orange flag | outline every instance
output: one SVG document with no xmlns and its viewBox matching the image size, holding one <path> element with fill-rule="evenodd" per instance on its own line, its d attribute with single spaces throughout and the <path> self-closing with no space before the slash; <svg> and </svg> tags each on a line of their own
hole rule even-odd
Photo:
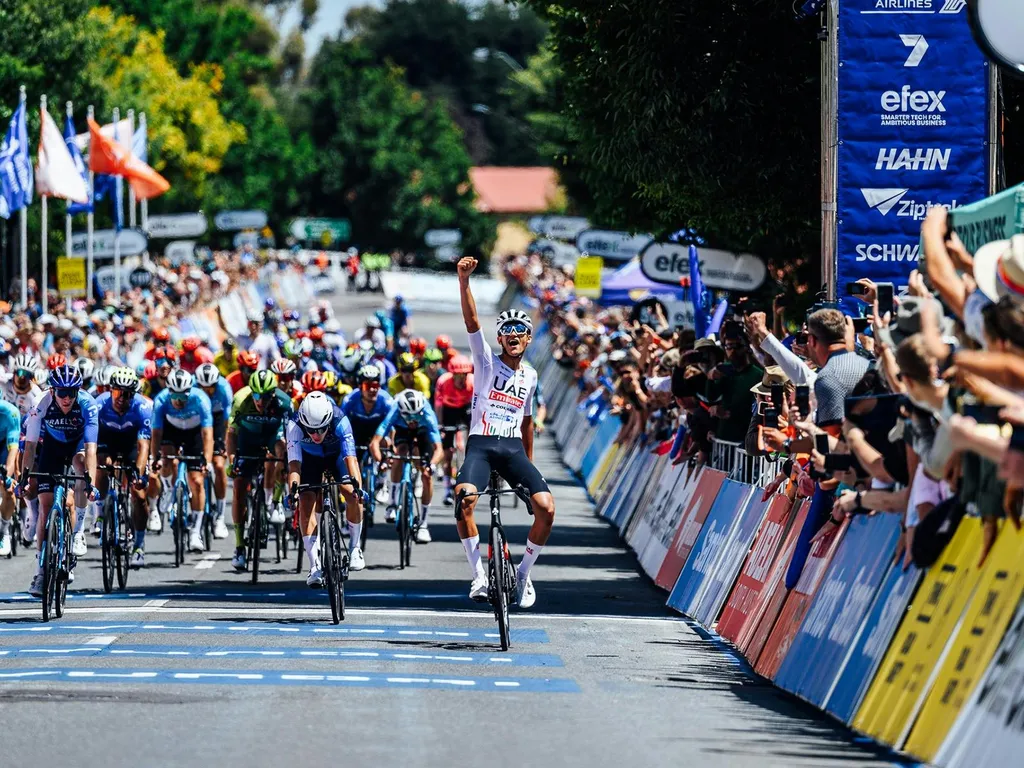
<svg viewBox="0 0 1024 768">
<path fill-rule="evenodd" d="M 138 200 L 146 200 L 162 195 L 170 189 L 170 184 L 150 166 L 133 156 L 128 147 L 103 135 L 98 124 L 93 119 L 87 119 L 90 134 L 89 169 L 97 173 L 126 177 Z"/>
</svg>

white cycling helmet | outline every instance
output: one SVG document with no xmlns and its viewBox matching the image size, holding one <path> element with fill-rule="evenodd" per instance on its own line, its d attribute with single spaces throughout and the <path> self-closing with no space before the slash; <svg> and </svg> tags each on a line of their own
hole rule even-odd
<svg viewBox="0 0 1024 768">
<path fill-rule="evenodd" d="M 358 379 L 360 383 L 374 381 L 379 382 L 382 374 L 381 369 L 376 365 L 372 364 L 368 364 L 361 367 L 358 372 Z"/>
<path fill-rule="evenodd" d="M 512 322 L 520 322 L 524 324 L 532 334 L 533 328 L 532 318 L 526 312 L 516 309 L 509 309 L 499 314 L 496 324 L 498 331 L 506 324 Z"/>
<path fill-rule="evenodd" d="M 178 368 L 171 371 L 167 380 L 167 387 L 172 393 L 183 394 L 190 392 L 194 384 L 194 376 L 186 370 Z"/>
<path fill-rule="evenodd" d="M 419 390 L 407 389 L 398 394 L 395 398 L 398 404 L 401 414 L 405 416 L 411 416 L 419 413 L 424 410 L 427 404 L 426 397 Z"/>
<path fill-rule="evenodd" d="M 12 370 L 16 371 L 20 369 L 29 371 L 35 373 L 39 368 L 39 360 L 33 355 L 23 352 L 14 357 L 12 364 Z"/>
<path fill-rule="evenodd" d="M 119 389 L 127 389 L 134 390 L 138 388 L 139 384 L 139 378 L 135 371 L 129 367 L 117 367 L 112 370 L 109 379 L 109 383 L 112 388 Z"/>
<path fill-rule="evenodd" d="M 201 387 L 211 387 L 216 385 L 220 378 L 220 370 L 212 363 L 204 363 L 196 369 L 195 377 Z"/>
<path fill-rule="evenodd" d="M 95 364 L 90 359 L 83 357 L 79 357 L 74 362 L 75 366 L 79 371 L 84 381 L 93 377 L 95 370 Z"/>
<path fill-rule="evenodd" d="M 48 388 L 49 371 L 45 368 L 37 368 L 34 373 L 34 378 L 37 385 L 43 388 Z"/>
<path fill-rule="evenodd" d="M 310 393 L 302 400 L 298 412 L 298 420 L 300 425 L 309 431 L 320 431 L 331 423 L 334 416 L 334 403 L 324 392 L 315 391 Z"/>
<path fill-rule="evenodd" d="M 282 375 L 294 375 L 297 369 L 296 364 L 291 360 L 287 358 L 280 358 L 272 362 L 271 369 L 275 374 Z"/>
<path fill-rule="evenodd" d="M 96 374 L 95 379 L 96 385 L 106 387 L 110 384 L 111 377 L 116 367 L 111 365 L 103 365 Z"/>
<path fill-rule="evenodd" d="M 341 368 L 345 373 L 352 374 L 356 372 L 360 367 L 363 359 L 363 356 L 359 349 L 354 348 L 345 350 L 340 357 L 339 364 Z"/>
<path fill-rule="evenodd" d="M 314 348 L 314 343 L 309 337 L 305 337 L 301 339 L 300 349 L 303 355 L 311 354 Z"/>
</svg>

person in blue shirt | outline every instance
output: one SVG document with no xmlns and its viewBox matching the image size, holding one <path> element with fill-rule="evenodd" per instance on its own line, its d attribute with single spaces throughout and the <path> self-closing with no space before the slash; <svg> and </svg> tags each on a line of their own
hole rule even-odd
<svg viewBox="0 0 1024 768">
<path fill-rule="evenodd" d="M 201 389 L 195 388 L 193 375 L 182 369 L 174 369 L 168 377 L 167 387 L 156 396 L 153 408 L 152 444 L 160 447 L 162 458 L 158 461 L 162 484 L 161 509 L 166 515 L 173 501 L 176 454 L 179 448 L 184 455 L 192 457 L 186 460 L 194 521 L 190 532 L 189 549 L 193 552 L 203 552 L 202 527 L 205 505 L 204 472 L 209 471 L 213 457 L 213 421 L 211 400 Z"/>
<path fill-rule="evenodd" d="M 133 368 L 116 368 L 110 373 L 109 390 L 97 398 L 98 416 L 98 450 L 100 467 L 97 472 L 97 486 L 102 494 L 107 494 L 109 479 L 105 466 L 106 458 L 126 466 L 134 465 L 136 472 L 132 497 L 132 512 L 134 533 L 134 543 L 131 564 L 134 569 L 144 567 L 144 541 L 149 516 L 146 492 L 149 474 L 148 469 L 151 447 L 153 406 L 152 401 L 138 393 L 139 379 Z"/>
<path fill-rule="evenodd" d="M 365 450 L 369 450 L 375 461 L 381 462 L 380 441 L 374 440 L 378 427 L 385 421 L 394 422 L 399 406 L 387 392 L 380 389 L 381 369 L 372 363 L 361 367 L 358 373 L 358 388 L 345 397 L 341 405 L 341 410 L 349 420 L 356 445 L 357 459 L 361 464 Z"/>
<path fill-rule="evenodd" d="M 310 568 L 306 584 L 312 588 L 322 587 L 323 579 L 317 533 L 317 517 L 323 501 L 322 491 L 304 491 L 294 499 L 299 485 L 316 485 L 325 482 L 325 472 L 337 480 L 347 476 L 352 484 L 341 484 L 339 490 L 345 505 L 350 537 L 349 568 L 353 571 L 365 569 L 365 561 L 360 547 L 362 524 L 362 495 L 359 489 L 359 470 L 354 439 L 349 421 L 331 399 L 323 392 L 313 391 L 303 399 L 295 419 L 288 423 L 286 433 L 289 476 L 288 484 L 299 513 L 299 524 Z"/>
<path fill-rule="evenodd" d="M 13 488 L 16 483 L 21 425 L 21 411 L 13 404 L 0 398 L 0 436 L 5 436 L 0 461 L 3 465 L 6 475 L 0 489 L 0 557 L 8 557 L 11 553 L 10 525 L 16 506 Z"/>
<path fill-rule="evenodd" d="M 231 386 L 214 363 L 205 363 L 197 367 L 195 374 L 196 382 L 202 390 L 210 399 L 213 418 L 214 453 L 213 460 L 215 507 L 214 530 L 213 534 L 215 539 L 225 539 L 228 533 L 224 517 L 225 501 L 227 489 L 226 448 L 226 435 L 234 394 Z"/>
<path fill-rule="evenodd" d="M 409 336 L 411 331 L 409 324 L 409 313 L 404 304 L 403 296 L 399 295 L 395 295 L 393 301 L 390 319 L 394 336 L 400 338 Z"/>
<path fill-rule="evenodd" d="M 387 343 L 387 350 L 392 352 L 395 348 L 396 328 L 392 319 L 385 310 L 377 310 L 374 315 L 379 321 Z"/>
<path fill-rule="evenodd" d="M 37 546 L 41 552 L 46 533 L 48 513 L 52 505 L 55 482 L 51 474 L 63 474 L 70 464 L 81 479 L 75 483 L 73 523 L 75 530 L 71 552 L 76 559 L 87 551 L 83 529 L 88 500 L 97 501 L 98 496 L 90 481 L 96 476 L 97 462 L 98 410 L 94 399 L 82 389 L 82 377 L 77 367 L 64 364 L 51 371 L 48 378 L 50 388 L 30 413 L 26 424 L 25 453 L 20 488 L 29 500 L 38 497 Z M 30 595 L 42 595 L 42 560 L 30 587 Z M 30 479 L 26 476 L 31 471 L 51 476 Z M 41 437 L 45 439 L 37 456 Z M 73 564 L 68 583 L 73 580 Z"/>
<path fill-rule="evenodd" d="M 432 408 L 423 393 L 412 389 L 405 389 L 394 398 L 399 408 L 379 425 L 371 447 L 375 456 L 379 454 L 379 445 L 393 428 L 395 450 L 400 456 L 417 455 L 416 464 L 421 474 L 422 485 L 421 502 L 421 516 L 416 533 L 416 543 L 429 543 L 431 538 L 427 525 L 430 503 L 432 499 L 434 467 L 440 463 L 443 457 L 442 441 L 437 419 Z M 391 523 L 396 519 L 402 472 L 401 464 L 397 463 L 392 467 L 391 502 L 388 506 L 386 520 Z"/>
</svg>

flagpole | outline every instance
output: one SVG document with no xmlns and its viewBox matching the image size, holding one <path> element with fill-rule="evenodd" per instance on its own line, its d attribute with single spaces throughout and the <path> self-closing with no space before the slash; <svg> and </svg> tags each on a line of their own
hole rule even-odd
<svg viewBox="0 0 1024 768">
<path fill-rule="evenodd" d="M 91 305 L 95 299 L 93 285 L 94 255 L 93 249 L 94 241 L 94 210 L 95 206 L 94 193 L 94 172 L 90 169 L 88 174 L 89 200 L 89 210 L 87 214 L 87 243 L 86 247 L 87 255 L 87 302 Z M 94 120 L 94 105 L 88 105 L 87 114 L 89 120 Z M 91 150 L 91 131 L 89 131 L 90 141 L 90 152 Z"/>
<path fill-rule="evenodd" d="M 117 188 L 120 183 L 120 177 L 115 177 L 115 205 L 116 211 L 114 225 L 115 232 L 114 243 L 115 297 L 114 295 L 115 306 L 120 303 L 121 295 L 121 263 L 120 240 L 120 229 L 118 226 L 118 221 L 123 215 L 120 196 L 117 193 Z M 119 140 L 116 127 L 120 120 L 120 108 L 114 107 L 112 115 L 115 128 L 115 140 Z"/>
<path fill-rule="evenodd" d="M 134 188 L 129 185 L 129 196 L 128 200 L 129 208 L 129 227 L 134 229 L 136 225 L 136 202 Z M 130 139 L 129 146 L 131 154 L 134 155 L 135 114 L 133 109 L 127 109 L 127 117 L 129 124 L 129 135 Z"/>
<path fill-rule="evenodd" d="M 65 235 L 66 257 L 72 258 L 72 215 L 67 211 L 65 219 Z M 66 101 L 66 117 L 73 119 L 73 105 L 72 101 Z M 70 208 L 70 201 L 67 207 Z"/>
<path fill-rule="evenodd" d="M 41 226 L 40 230 L 41 236 L 41 305 L 43 314 L 48 313 L 48 194 L 40 194 L 41 202 Z M 44 93 L 40 98 L 40 110 L 42 122 L 42 115 L 47 109 L 47 98 Z"/>
<path fill-rule="evenodd" d="M 142 229 L 148 233 L 148 199 L 143 199 L 140 204 L 141 223 Z M 146 112 L 140 112 L 139 117 L 139 124 L 141 128 L 143 128 L 146 139 L 148 142 L 148 134 L 145 130 L 147 127 Z"/>
<path fill-rule="evenodd" d="M 21 303 L 23 312 L 28 310 L 28 259 L 27 236 L 27 205 L 23 205 L 19 210 L 20 238 L 21 295 Z M 22 85 L 19 90 L 19 106 L 25 104 L 27 100 L 26 86 Z"/>
</svg>

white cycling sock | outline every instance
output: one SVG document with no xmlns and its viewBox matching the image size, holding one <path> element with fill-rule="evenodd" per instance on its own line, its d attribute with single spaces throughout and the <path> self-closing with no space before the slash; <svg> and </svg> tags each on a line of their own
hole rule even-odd
<svg viewBox="0 0 1024 768">
<path fill-rule="evenodd" d="M 485 571 L 481 559 L 479 544 L 480 540 L 478 535 L 463 539 L 461 539 L 463 545 L 469 562 L 474 579 L 485 576 Z"/>
<path fill-rule="evenodd" d="M 427 523 L 427 519 L 429 510 L 429 505 L 423 504 L 421 507 L 421 516 L 420 523 L 421 527 L 426 527 Z"/>
<path fill-rule="evenodd" d="M 350 540 L 349 547 L 353 550 L 361 548 L 361 538 L 362 522 L 356 523 L 350 521 L 348 523 Z"/>
<path fill-rule="evenodd" d="M 225 499 L 217 499 L 216 502 L 216 518 L 218 519 L 223 517 L 225 508 Z"/>
<path fill-rule="evenodd" d="M 195 530 L 199 530 L 203 524 L 204 516 L 204 509 L 194 510 L 193 509 L 194 521 L 193 525 Z"/>
<path fill-rule="evenodd" d="M 391 499 L 390 503 L 393 505 L 397 505 L 400 490 L 401 482 L 391 482 Z"/>
<path fill-rule="evenodd" d="M 308 560 L 310 563 L 311 567 L 318 566 L 317 547 L 317 535 L 315 534 L 310 536 L 303 536 L 303 542 Z"/>
<path fill-rule="evenodd" d="M 11 524 L 9 520 L 0 519 L 0 538 L 6 535 L 9 531 Z"/>
<path fill-rule="evenodd" d="M 268 508 L 272 508 L 274 504 L 273 495 L 274 497 L 274 492 L 273 488 L 268 489 L 264 488 L 265 498 L 266 504 Z"/>
<path fill-rule="evenodd" d="M 76 524 L 74 530 L 75 534 L 81 533 L 86 523 L 86 518 L 88 510 L 88 507 L 78 507 L 77 504 L 75 508 L 76 514 Z"/>
<path fill-rule="evenodd" d="M 526 544 L 526 548 L 517 570 L 517 578 L 521 581 L 527 578 L 532 567 L 538 558 L 543 546 L 535 544 L 528 539 Z"/>
</svg>

